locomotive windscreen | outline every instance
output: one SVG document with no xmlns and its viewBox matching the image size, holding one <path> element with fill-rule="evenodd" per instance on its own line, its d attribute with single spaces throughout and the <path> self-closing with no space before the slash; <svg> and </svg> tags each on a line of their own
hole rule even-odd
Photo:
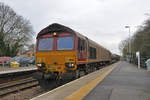
<svg viewBox="0 0 150 100">
<path fill-rule="evenodd" d="M 38 42 L 38 51 L 46 51 L 54 49 L 53 48 L 53 43 L 54 39 L 52 38 L 40 38 Z"/>
<path fill-rule="evenodd" d="M 73 50 L 74 48 L 74 37 L 72 36 L 67 36 L 63 37 L 54 37 L 56 38 L 52 37 L 45 37 L 39 38 L 38 43 L 38 51 L 44 51 L 59 50 Z M 57 48 L 54 48 L 55 47 Z"/>
<path fill-rule="evenodd" d="M 72 50 L 74 46 L 74 41 L 73 37 L 59 37 L 57 40 L 57 50 Z"/>
</svg>

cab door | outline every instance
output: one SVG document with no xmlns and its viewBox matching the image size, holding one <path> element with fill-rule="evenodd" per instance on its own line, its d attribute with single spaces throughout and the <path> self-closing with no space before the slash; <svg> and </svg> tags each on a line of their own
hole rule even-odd
<svg viewBox="0 0 150 100">
<path fill-rule="evenodd" d="M 83 38 L 78 38 L 78 60 L 81 61 L 86 61 L 87 57 L 87 45 L 86 40 L 82 39 Z"/>
</svg>

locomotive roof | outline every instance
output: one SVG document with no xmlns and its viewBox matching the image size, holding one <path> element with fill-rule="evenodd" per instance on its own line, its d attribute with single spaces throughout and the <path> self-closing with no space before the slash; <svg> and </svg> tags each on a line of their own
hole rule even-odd
<svg viewBox="0 0 150 100">
<path fill-rule="evenodd" d="M 78 32 L 77 32 L 70 28 L 63 25 L 56 23 L 54 23 L 41 30 L 38 34 L 38 36 L 44 35 L 51 34 L 55 32 L 57 32 L 59 35 L 59 32 L 64 32 L 77 35 L 84 38 L 88 38 L 84 36 Z"/>
<path fill-rule="evenodd" d="M 42 30 L 38 33 L 38 36 L 44 35 L 51 34 L 55 32 L 59 32 L 57 33 L 61 32 L 64 32 L 76 34 L 76 32 L 70 28 L 63 25 L 56 23 L 54 23 L 50 25 Z"/>
</svg>

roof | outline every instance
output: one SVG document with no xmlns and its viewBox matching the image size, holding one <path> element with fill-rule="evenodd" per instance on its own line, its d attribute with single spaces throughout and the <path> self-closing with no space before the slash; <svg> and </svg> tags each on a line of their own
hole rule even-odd
<svg viewBox="0 0 150 100">
<path fill-rule="evenodd" d="M 42 30 L 38 33 L 38 36 L 44 35 L 51 34 L 55 32 L 59 33 L 60 32 L 74 33 L 75 35 L 76 32 L 70 28 L 63 25 L 56 23 L 54 23 L 50 25 Z"/>
</svg>

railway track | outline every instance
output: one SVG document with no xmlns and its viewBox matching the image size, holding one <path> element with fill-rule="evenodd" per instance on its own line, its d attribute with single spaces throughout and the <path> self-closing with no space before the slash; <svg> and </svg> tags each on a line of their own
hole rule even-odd
<svg viewBox="0 0 150 100">
<path fill-rule="evenodd" d="M 40 88 L 38 88 L 39 85 L 38 81 L 30 76 L 31 77 L 21 77 L 16 79 L 18 80 L 10 80 L 8 81 L 6 76 L 6 79 L 7 81 L 6 82 L 2 82 L 2 84 L 0 81 L 0 98 L 7 98 L 12 94 L 14 94 L 24 92 L 21 96 L 22 99 L 20 100 L 27 100 L 23 98 L 31 98 L 36 95 L 38 95 L 42 93 L 44 93 L 49 90 L 51 90 L 55 88 L 56 88 L 56 83 L 55 81 L 51 81 L 51 88 L 47 90 L 44 90 Z M 60 85 L 62 85 L 67 83 L 73 80 L 63 80 Z M 32 86 L 33 87 L 37 87 L 38 89 L 38 91 L 36 90 L 34 90 L 36 88 L 33 88 L 33 90 L 32 91 Z M 19 98 L 21 97 L 17 96 L 13 95 L 14 98 Z M 30 95 L 30 97 L 26 97 L 24 94 L 29 94 L 28 96 Z M 84 76 L 84 73 L 81 73 L 81 77 Z M 10 98 L 12 97 L 10 97 L 9 100 L 14 100 Z M 3 100 L 7 100 L 9 99 L 5 99 Z M 42 90 L 39 91 L 39 89 L 40 89 Z M 34 93 L 31 92 L 35 91 L 34 92 Z M 24 91 L 29 91 L 27 92 Z M 103 68 L 102 66 L 101 68 Z"/>
<path fill-rule="evenodd" d="M 5 83 L 0 84 L 0 97 L 2 97 L 12 93 L 18 92 L 23 90 L 29 88 L 33 87 L 38 86 L 38 81 L 37 80 L 32 78 L 33 77 L 28 77 L 30 78 L 27 78 L 15 81 L 12 81 Z"/>
</svg>

